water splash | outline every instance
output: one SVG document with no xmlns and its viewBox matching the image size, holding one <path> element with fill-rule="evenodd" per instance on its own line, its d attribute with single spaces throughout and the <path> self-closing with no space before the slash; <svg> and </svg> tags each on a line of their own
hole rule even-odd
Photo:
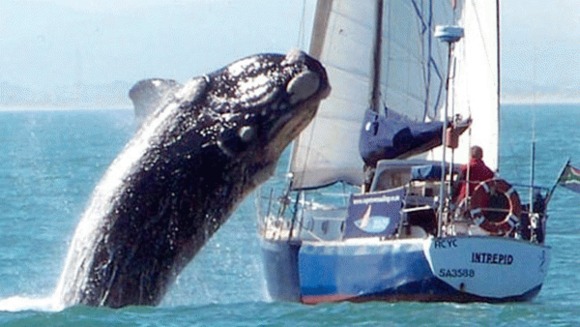
<svg viewBox="0 0 580 327">
<path fill-rule="evenodd" d="M 86 268 L 90 266 L 92 262 L 88 262 L 96 246 L 103 236 L 102 230 L 105 222 L 104 218 L 112 209 L 112 205 L 116 200 L 119 191 L 122 187 L 126 172 L 132 170 L 148 147 L 150 140 L 158 134 L 166 117 L 172 115 L 174 110 L 178 109 L 177 105 L 171 105 L 164 110 L 157 119 L 150 120 L 144 123 L 151 125 L 146 128 L 141 128 L 110 166 L 101 180 L 96 187 L 87 208 L 83 214 L 76 229 L 70 246 L 62 273 L 53 296 L 53 307 L 64 308 L 77 304 L 79 300 L 79 290 L 83 289 L 87 281 L 88 272 Z"/>
<path fill-rule="evenodd" d="M 14 296 L 3 299 L 0 299 L 0 311 L 10 312 L 31 311 L 55 312 L 64 310 L 66 308 L 64 306 L 60 305 L 59 301 L 55 301 L 53 297 L 39 298 L 34 298 L 18 296 Z"/>
</svg>

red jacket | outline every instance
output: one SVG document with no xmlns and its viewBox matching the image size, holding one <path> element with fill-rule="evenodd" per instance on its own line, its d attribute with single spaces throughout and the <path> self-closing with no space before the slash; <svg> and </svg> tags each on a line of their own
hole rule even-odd
<svg viewBox="0 0 580 327">
<path fill-rule="evenodd" d="M 494 178 L 495 175 L 493 171 L 487 167 L 483 161 L 479 159 L 472 158 L 468 165 L 463 165 L 461 168 L 461 172 L 460 179 L 458 200 L 462 200 L 466 196 L 466 192 L 465 181 L 469 179 L 469 195 L 473 194 L 474 191 L 479 182 Z M 469 177 L 467 176 L 468 168 L 469 166 Z"/>
</svg>

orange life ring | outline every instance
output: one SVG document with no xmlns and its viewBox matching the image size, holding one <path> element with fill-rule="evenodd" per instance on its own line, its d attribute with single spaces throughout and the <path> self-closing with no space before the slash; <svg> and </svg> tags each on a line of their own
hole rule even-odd
<svg viewBox="0 0 580 327">
<path fill-rule="evenodd" d="M 519 223 L 522 210 L 520 199 L 518 194 L 512 186 L 504 180 L 500 179 L 491 179 L 480 183 L 475 189 L 471 198 L 470 211 L 471 216 L 475 224 L 488 232 L 500 235 L 508 235 L 516 228 Z M 502 194 L 508 199 L 508 206 L 499 209 L 507 209 L 507 214 L 501 219 L 489 219 L 489 214 L 486 218 L 486 209 L 496 209 L 498 208 L 490 208 L 490 199 L 497 194 Z"/>
</svg>

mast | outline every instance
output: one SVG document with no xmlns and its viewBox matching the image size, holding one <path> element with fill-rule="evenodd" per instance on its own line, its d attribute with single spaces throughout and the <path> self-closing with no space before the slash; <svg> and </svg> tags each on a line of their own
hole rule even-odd
<svg viewBox="0 0 580 327">
<path fill-rule="evenodd" d="M 448 124 L 447 124 L 449 104 L 449 92 L 447 92 L 447 98 L 445 102 L 444 109 L 442 139 L 441 179 L 439 198 L 438 225 L 437 236 L 442 237 L 442 228 L 444 209 L 447 198 L 447 194 L 445 186 L 446 166 L 446 152 L 447 130 Z M 451 64 L 453 57 L 454 44 L 462 38 L 464 34 L 463 28 L 456 26 L 436 26 L 434 36 L 439 39 L 439 40 L 448 44 L 448 58 L 447 67 L 446 88 L 449 89 L 449 84 L 451 76 Z"/>
<path fill-rule="evenodd" d="M 535 159 L 536 151 L 535 130 L 532 137 L 531 153 L 531 157 L 530 178 L 530 182 L 529 203 L 529 212 L 532 213 L 534 212 L 534 194 L 535 190 L 534 186 L 535 180 Z"/>
<path fill-rule="evenodd" d="M 373 46 L 373 54 L 371 71 L 372 73 L 372 78 L 370 104 L 370 109 L 379 114 L 381 91 L 380 93 L 381 73 L 382 49 L 382 36 L 383 14 L 383 0 L 378 0 L 376 4 L 375 15 L 375 32 Z"/>
<path fill-rule="evenodd" d="M 501 63 L 500 57 L 501 53 L 500 49 L 501 45 L 500 40 L 500 7 L 499 0 L 495 0 L 496 6 L 495 5 L 496 10 L 496 38 L 497 50 L 496 54 L 497 62 L 497 87 L 496 91 L 497 97 L 496 104 L 498 109 L 496 114 L 497 124 L 498 141 L 499 143 L 501 127 L 500 126 L 501 122 L 500 115 L 501 105 L 500 107 L 501 84 L 501 71 L 500 67 Z M 499 152 L 495 154 L 497 158 L 496 161 L 496 171 L 499 170 L 500 164 L 500 159 Z"/>
</svg>

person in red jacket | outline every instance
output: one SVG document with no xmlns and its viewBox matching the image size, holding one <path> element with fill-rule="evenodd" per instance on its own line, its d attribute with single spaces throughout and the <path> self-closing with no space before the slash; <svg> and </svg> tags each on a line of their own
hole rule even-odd
<svg viewBox="0 0 580 327">
<path fill-rule="evenodd" d="M 482 159 L 483 157 L 483 151 L 481 147 L 472 145 L 470 155 L 470 160 L 468 164 L 462 166 L 460 172 L 458 190 L 459 188 L 456 198 L 456 203 L 461 202 L 468 194 L 472 195 L 477 185 L 481 182 L 495 177 L 495 173 L 490 168 L 486 166 Z M 469 184 L 469 193 L 467 193 L 466 184 Z"/>
</svg>

